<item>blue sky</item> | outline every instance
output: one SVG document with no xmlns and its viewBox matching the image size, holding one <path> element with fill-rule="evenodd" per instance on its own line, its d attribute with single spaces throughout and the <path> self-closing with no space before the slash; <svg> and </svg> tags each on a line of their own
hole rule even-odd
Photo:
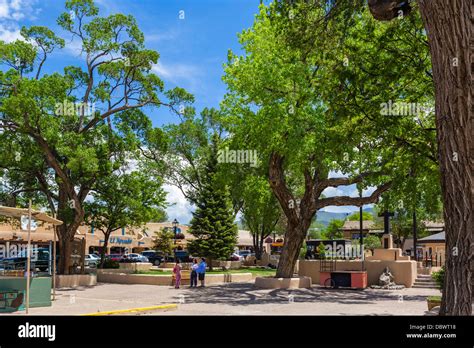
<svg viewBox="0 0 474 348">
<path fill-rule="evenodd" d="M 225 92 L 225 86 L 221 80 L 223 70 L 222 65 L 226 60 L 228 48 L 239 52 L 237 34 L 252 25 L 260 1 L 254 0 L 142 0 L 135 1 L 124 0 L 96 0 L 101 16 L 115 13 L 132 14 L 136 19 L 145 36 L 146 47 L 160 52 L 160 60 L 154 70 L 164 80 L 166 88 L 181 87 L 194 95 L 196 100 L 195 107 L 198 112 L 205 107 L 217 107 Z M 63 0 L 0 0 L 0 39 L 10 41 L 18 37 L 21 26 L 44 25 L 66 40 L 66 48 L 61 52 L 53 55 L 45 68 L 46 73 L 58 70 L 67 65 L 78 65 L 83 59 L 78 54 L 78 43 L 73 41 L 68 33 L 63 33 L 56 23 L 56 19 L 65 9 Z M 165 109 L 150 112 L 154 125 L 159 125 L 179 121 Z"/>
<path fill-rule="evenodd" d="M 240 52 L 237 34 L 251 26 L 260 1 L 255 0 L 96 0 L 101 15 L 120 13 L 133 15 L 144 34 L 147 48 L 160 52 L 160 60 L 153 70 L 165 81 L 165 88 L 182 87 L 195 96 L 195 107 L 198 112 L 205 107 L 217 107 L 225 93 L 225 86 L 221 80 L 228 50 Z M 40 25 L 49 27 L 58 35 L 66 40 L 66 48 L 50 57 L 43 72 L 48 73 L 61 70 L 66 65 L 80 65 L 85 60 L 80 55 L 78 41 L 71 41 L 70 35 L 61 31 L 56 22 L 57 17 L 65 10 L 63 0 L 0 0 L 0 40 L 12 41 L 20 37 L 19 31 L 22 26 Z M 192 208 L 176 187 L 166 187 L 169 202 L 175 204 L 167 209 L 170 219 L 176 218 L 181 222 L 186 223 L 190 221 Z M 165 109 L 152 110 L 149 115 L 156 126 L 178 121 L 177 117 L 171 114 Z M 340 188 L 329 188 L 324 193 L 329 196 L 342 194 L 356 196 L 357 192 L 354 185 Z M 345 212 L 354 211 L 356 207 L 326 207 L 326 211 Z M 368 193 L 374 190 L 369 188 Z"/>
</svg>

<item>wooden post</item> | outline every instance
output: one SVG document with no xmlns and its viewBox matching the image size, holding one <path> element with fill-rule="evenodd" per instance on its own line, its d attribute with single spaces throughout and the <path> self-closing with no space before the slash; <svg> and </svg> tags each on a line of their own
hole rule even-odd
<svg viewBox="0 0 474 348">
<path fill-rule="evenodd" d="M 32 203 L 30 198 L 29 202 L 28 211 L 28 234 L 27 255 L 27 269 L 26 290 L 26 314 L 30 313 L 29 312 L 30 290 L 30 276 L 31 268 L 30 264 L 31 260 L 31 207 Z"/>
<path fill-rule="evenodd" d="M 53 225 L 53 249 L 53 299 L 51 300 L 55 301 L 55 297 L 56 281 L 56 236 L 56 225 Z M 54 214 L 54 218 L 56 218 L 56 214 Z"/>
</svg>

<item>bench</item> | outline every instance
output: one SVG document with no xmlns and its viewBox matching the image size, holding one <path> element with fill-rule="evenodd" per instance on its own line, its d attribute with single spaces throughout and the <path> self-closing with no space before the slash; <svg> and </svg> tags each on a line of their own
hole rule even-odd
<svg viewBox="0 0 474 348">
<path fill-rule="evenodd" d="M 191 270 L 181 270 L 181 282 L 183 283 L 184 280 L 189 281 L 190 281 Z M 172 285 L 174 285 L 176 280 L 176 276 L 173 272 L 172 279 Z"/>
</svg>

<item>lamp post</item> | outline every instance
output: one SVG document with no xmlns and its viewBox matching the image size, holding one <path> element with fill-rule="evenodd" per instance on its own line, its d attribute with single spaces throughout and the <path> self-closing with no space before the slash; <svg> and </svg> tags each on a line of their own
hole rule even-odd
<svg viewBox="0 0 474 348">
<path fill-rule="evenodd" d="M 174 240 L 175 250 L 176 248 L 176 244 L 178 225 L 179 223 L 177 219 L 176 220 L 176 217 L 172 223 L 174 235 Z"/>
</svg>

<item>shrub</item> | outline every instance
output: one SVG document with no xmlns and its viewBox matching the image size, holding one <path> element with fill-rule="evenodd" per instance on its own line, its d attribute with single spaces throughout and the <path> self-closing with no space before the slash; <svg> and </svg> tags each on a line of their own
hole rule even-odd
<svg viewBox="0 0 474 348">
<path fill-rule="evenodd" d="M 103 268 L 106 269 L 118 269 L 119 267 L 119 262 L 106 258 L 104 261 Z"/>
<path fill-rule="evenodd" d="M 432 277 L 436 282 L 441 290 L 444 286 L 445 274 L 445 267 L 443 266 L 439 271 L 435 272 L 432 273 Z"/>
</svg>

